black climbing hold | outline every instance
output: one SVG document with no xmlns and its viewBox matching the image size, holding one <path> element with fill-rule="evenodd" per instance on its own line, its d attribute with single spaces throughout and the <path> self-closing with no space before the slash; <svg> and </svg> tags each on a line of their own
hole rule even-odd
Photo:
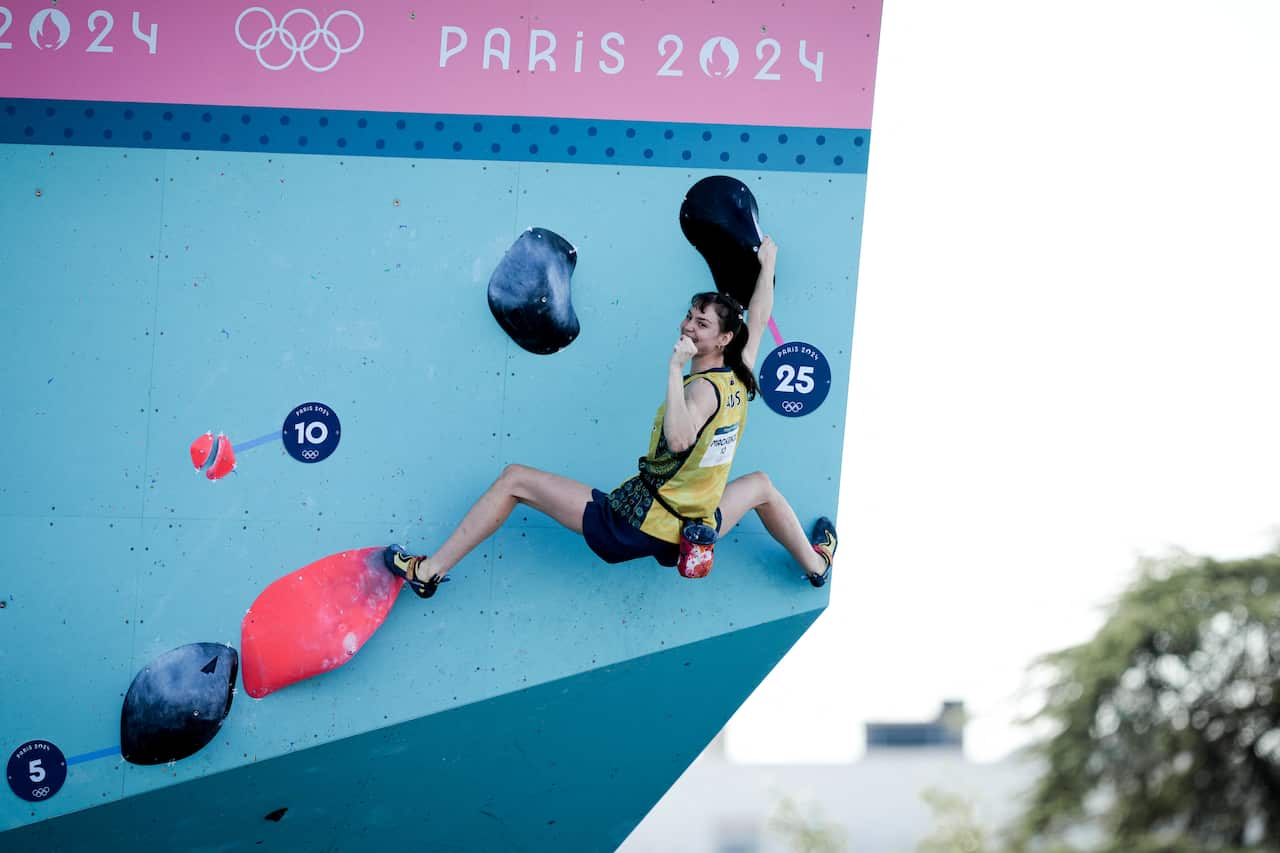
<svg viewBox="0 0 1280 853">
<path fill-rule="evenodd" d="M 279 822 L 288 810 L 287 807 L 282 807 L 271 812 L 264 816 L 264 819 L 273 822 Z"/>
<path fill-rule="evenodd" d="M 577 250 L 558 234 L 543 228 L 530 228 L 523 232 L 499 263 L 488 283 L 488 302 L 495 319 L 520 347 L 537 354 L 552 354 L 567 347 L 579 334 L 580 326 L 571 302 L 570 280 L 576 264 Z"/>
<path fill-rule="evenodd" d="M 126 760 L 134 764 L 151 765 L 179 760 L 194 754 L 213 739 L 231 707 L 238 668 L 238 655 L 235 649 L 222 644 L 196 643 L 176 648 L 160 656 L 135 677 L 125 697 L 121 715 L 121 753 Z"/>
<path fill-rule="evenodd" d="M 682 231 L 691 244 L 702 254 L 710 269 L 717 290 L 731 295 L 745 306 L 749 303 L 760 269 L 757 253 L 762 237 L 758 222 L 758 208 L 754 196 L 744 183 L 730 176 L 716 175 L 699 180 L 687 193 L 680 208 L 679 218 Z"/>
</svg>

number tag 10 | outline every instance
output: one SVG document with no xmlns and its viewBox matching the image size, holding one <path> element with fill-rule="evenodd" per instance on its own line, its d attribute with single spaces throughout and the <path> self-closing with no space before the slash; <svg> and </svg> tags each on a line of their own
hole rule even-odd
<svg viewBox="0 0 1280 853">
<path fill-rule="evenodd" d="M 317 463 L 327 458 L 336 450 L 341 434 L 341 425 L 336 413 L 324 403 L 311 402 L 295 407 L 285 419 L 282 429 L 282 440 L 286 450 L 296 460 L 306 463 Z"/>
</svg>

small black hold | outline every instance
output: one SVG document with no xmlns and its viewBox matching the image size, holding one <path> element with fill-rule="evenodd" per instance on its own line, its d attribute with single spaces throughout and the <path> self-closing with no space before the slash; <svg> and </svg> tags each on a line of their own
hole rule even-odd
<svg viewBox="0 0 1280 853">
<path fill-rule="evenodd" d="M 214 657 L 203 667 L 201 668 L 201 672 L 208 674 L 212 674 L 216 672 L 218 659 Z"/>
<path fill-rule="evenodd" d="M 264 819 L 273 822 L 279 822 L 284 816 L 287 811 L 287 807 L 282 807 L 271 812 L 264 816 Z"/>
</svg>

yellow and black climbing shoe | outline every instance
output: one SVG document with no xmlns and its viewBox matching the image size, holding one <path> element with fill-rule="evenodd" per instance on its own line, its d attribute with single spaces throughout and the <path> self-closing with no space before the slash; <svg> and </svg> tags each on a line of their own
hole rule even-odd
<svg viewBox="0 0 1280 853">
<path fill-rule="evenodd" d="M 416 595 L 421 598 L 430 598 L 435 594 L 440 583 L 447 582 L 449 578 L 436 575 L 425 581 L 419 579 L 415 571 L 426 557 L 408 555 L 400 545 L 391 545 L 384 550 L 383 561 L 386 568 L 394 574 L 405 579 Z"/>
</svg>

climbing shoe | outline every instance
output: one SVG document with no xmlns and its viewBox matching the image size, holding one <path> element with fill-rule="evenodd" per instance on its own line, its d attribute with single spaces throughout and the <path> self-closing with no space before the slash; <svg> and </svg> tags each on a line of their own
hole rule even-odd
<svg viewBox="0 0 1280 853">
<path fill-rule="evenodd" d="M 408 555 L 400 545 L 393 545 L 386 548 L 383 553 L 383 561 L 386 568 L 394 574 L 404 579 L 419 598 L 430 598 L 435 594 L 440 583 L 447 582 L 449 578 L 436 575 L 425 581 L 419 579 L 416 573 L 417 568 L 426 557 Z"/>
<path fill-rule="evenodd" d="M 820 575 L 806 573 L 809 581 L 816 588 L 822 588 L 828 581 L 831 574 L 832 565 L 838 542 L 834 525 L 828 517 L 821 517 L 816 521 L 810 541 L 814 551 L 822 557 L 826 567 L 824 572 Z"/>
</svg>

